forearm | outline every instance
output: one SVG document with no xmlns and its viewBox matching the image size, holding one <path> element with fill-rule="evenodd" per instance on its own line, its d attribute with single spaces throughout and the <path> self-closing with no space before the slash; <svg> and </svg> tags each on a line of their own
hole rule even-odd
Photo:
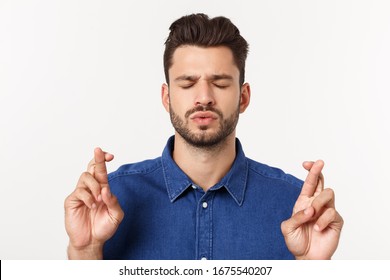
<svg viewBox="0 0 390 280">
<path fill-rule="evenodd" d="M 87 246 L 81 248 L 77 248 L 69 244 L 67 252 L 68 254 L 68 259 L 71 260 L 99 260 L 103 259 L 103 244 L 95 244 Z"/>
</svg>

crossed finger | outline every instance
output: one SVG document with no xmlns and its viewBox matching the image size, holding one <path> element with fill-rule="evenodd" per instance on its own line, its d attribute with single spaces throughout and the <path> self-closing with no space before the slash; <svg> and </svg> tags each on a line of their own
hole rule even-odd
<svg viewBox="0 0 390 280">
<path fill-rule="evenodd" d="M 324 187 L 324 178 L 322 172 L 322 170 L 324 166 L 324 162 L 322 160 L 318 160 L 315 162 L 304 162 L 303 165 L 305 169 L 309 171 L 309 172 L 303 185 L 300 196 L 301 195 L 310 197 L 317 196 L 323 191 Z"/>
<path fill-rule="evenodd" d="M 99 153 L 100 153 L 100 151 L 104 153 L 104 158 L 105 162 L 110 162 L 114 157 L 115 156 L 107 152 L 102 151 L 100 148 L 95 148 L 94 154 L 94 158 L 89 162 L 87 168 L 87 172 L 88 172 L 93 176 L 95 175 L 96 159 L 96 152 Z"/>
</svg>

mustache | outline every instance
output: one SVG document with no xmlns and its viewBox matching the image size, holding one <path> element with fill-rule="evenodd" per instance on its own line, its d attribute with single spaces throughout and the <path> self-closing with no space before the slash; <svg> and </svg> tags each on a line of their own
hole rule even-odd
<svg viewBox="0 0 390 280">
<path fill-rule="evenodd" d="M 185 113 L 185 118 L 187 118 L 192 114 L 197 112 L 201 112 L 208 111 L 216 113 L 220 118 L 223 118 L 223 116 L 222 112 L 217 109 L 213 108 L 213 107 L 208 105 L 204 106 L 202 104 L 191 109 Z"/>
</svg>

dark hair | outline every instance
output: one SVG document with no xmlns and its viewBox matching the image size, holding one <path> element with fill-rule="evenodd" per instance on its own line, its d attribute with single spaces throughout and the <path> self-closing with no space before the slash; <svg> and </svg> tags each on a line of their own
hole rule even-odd
<svg viewBox="0 0 390 280">
<path fill-rule="evenodd" d="M 240 73 L 240 85 L 244 84 L 245 76 L 245 63 L 249 47 L 247 41 L 241 36 L 237 27 L 227 18 L 221 16 L 210 19 L 207 15 L 199 13 L 183 16 L 171 24 L 169 35 L 165 43 L 164 60 L 164 69 L 166 82 L 169 83 L 169 76 L 168 71 L 172 64 L 172 58 L 174 53 L 177 48 L 183 45 L 190 45 L 203 47 L 226 46 L 232 51 L 235 64 L 238 68 Z"/>
</svg>

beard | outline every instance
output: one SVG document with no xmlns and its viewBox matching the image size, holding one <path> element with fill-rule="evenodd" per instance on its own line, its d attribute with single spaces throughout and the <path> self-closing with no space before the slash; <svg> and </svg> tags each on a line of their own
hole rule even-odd
<svg viewBox="0 0 390 280">
<path fill-rule="evenodd" d="M 197 148 L 208 149 L 213 149 L 222 145 L 226 139 L 235 129 L 238 122 L 239 116 L 239 105 L 237 108 L 229 117 L 225 119 L 222 112 L 210 106 L 198 106 L 186 112 L 184 120 L 178 115 L 177 115 L 173 109 L 170 102 L 169 106 L 170 108 L 170 114 L 171 122 L 177 133 L 190 145 Z M 213 112 L 219 116 L 218 120 L 219 120 L 217 131 L 211 132 L 207 125 L 202 125 L 198 126 L 200 131 L 196 132 L 191 131 L 188 126 L 188 119 L 190 115 L 199 111 L 208 111 Z"/>
</svg>

